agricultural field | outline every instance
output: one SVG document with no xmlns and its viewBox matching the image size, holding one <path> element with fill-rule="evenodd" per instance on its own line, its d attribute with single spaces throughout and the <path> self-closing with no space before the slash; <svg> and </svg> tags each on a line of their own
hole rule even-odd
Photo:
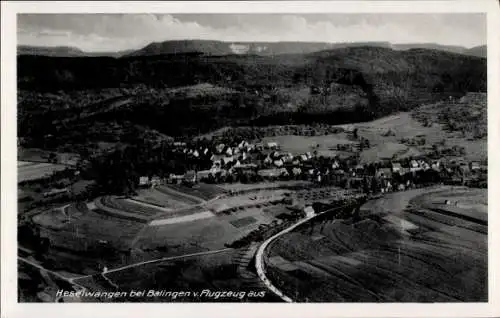
<svg viewBox="0 0 500 318">
<path fill-rule="evenodd" d="M 337 145 L 348 144 L 355 144 L 355 142 L 348 138 L 347 133 L 339 133 L 337 134 L 332 134 L 316 136 L 301 136 L 289 135 L 270 137 L 266 137 L 262 139 L 262 143 L 273 142 L 277 142 L 281 151 L 288 152 L 298 155 L 303 153 L 317 151 L 319 155 L 329 157 L 343 154 L 343 152 L 337 150 Z"/>
<path fill-rule="evenodd" d="M 385 209 L 377 211 L 371 216 L 354 223 L 349 220 L 326 220 L 315 222 L 280 237 L 270 244 L 265 261 L 267 273 L 273 284 L 293 298 L 301 302 L 416 302 L 479 302 L 488 300 L 487 277 L 487 226 L 458 216 L 424 209 L 418 203 L 442 199 L 445 195 L 444 189 L 432 189 L 427 194 L 415 192 L 377 201 L 377 205 L 386 205 Z M 481 197 L 475 189 L 468 193 L 474 198 Z M 419 201 L 413 200 L 411 209 L 404 209 L 412 199 L 419 196 Z M 463 190 L 464 203 L 476 200 L 467 198 L 467 192 Z M 367 207 L 374 207 L 371 202 Z"/>
<path fill-rule="evenodd" d="M 223 248 L 225 243 L 230 243 L 246 235 L 257 228 L 262 224 L 270 224 L 275 219 L 273 215 L 262 210 L 262 208 L 241 208 L 229 214 L 213 214 L 209 217 L 200 217 L 204 212 L 198 214 L 194 214 L 192 219 L 186 220 L 183 222 L 163 222 L 160 220 L 153 221 L 140 235 L 137 240 L 135 247 L 142 249 L 152 249 L 165 247 L 168 251 L 168 254 L 184 254 L 188 252 L 198 252 Z M 174 219 L 166 219 L 165 221 L 176 220 Z"/>
<path fill-rule="evenodd" d="M 199 204 L 204 202 L 205 200 L 193 195 L 183 192 L 185 191 L 185 187 L 169 185 L 167 186 L 160 186 L 156 187 L 156 190 L 170 197 L 171 197 L 171 199 L 183 202 L 186 204 L 190 205 L 194 205 Z"/>
<path fill-rule="evenodd" d="M 368 215 L 379 214 L 384 215 L 392 213 L 398 213 L 404 210 L 409 205 L 411 200 L 421 195 L 428 193 L 433 193 L 441 191 L 467 189 L 466 187 L 440 186 L 426 188 L 414 189 L 402 192 L 389 193 L 378 199 L 369 201 L 362 206 L 361 205 L 360 211 L 362 216 Z"/>
<path fill-rule="evenodd" d="M 78 282 L 84 285 L 90 285 L 101 290 L 107 287 L 111 281 L 120 291 L 141 290 L 149 291 L 150 289 L 176 292 L 189 290 L 190 294 L 172 296 L 172 294 L 158 294 L 152 297 L 141 296 L 127 299 L 119 298 L 114 301 L 169 302 L 229 302 L 276 301 L 278 300 L 261 284 L 256 276 L 248 280 L 241 279 L 239 265 L 242 250 L 230 250 L 212 254 L 189 257 L 168 261 L 147 264 L 105 274 L 107 282 L 103 279 L 99 279 L 97 276 Z M 221 291 L 233 291 L 237 295 L 216 296 L 211 293 Z M 204 290 L 209 290 L 211 294 L 204 293 L 200 294 Z M 249 295 L 253 291 L 255 295 Z M 199 295 L 195 296 L 196 291 Z"/>
<path fill-rule="evenodd" d="M 409 202 L 414 206 L 421 207 L 425 209 L 434 210 L 438 209 L 456 214 L 463 215 L 477 219 L 477 220 L 487 222 L 488 216 L 488 193 L 483 189 L 456 188 L 428 194 L 424 194 L 413 199 Z M 447 200 L 449 204 L 445 204 Z"/>
<path fill-rule="evenodd" d="M 287 194 L 291 192 L 288 190 L 259 190 L 261 191 L 243 193 L 236 196 L 233 196 L 221 198 L 206 205 L 207 208 L 217 213 L 221 211 L 242 207 L 253 206 L 266 203 L 279 201 L 285 198 Z"/>
<path fill-rule="evenodd" d="M 355 194 L 350 190 L 348 190 L 336 187 L 327 187 L 325 188 L 303 190 L 297 191 L 291 194 L 291 198 L 297 201 L 298 203 L 309 204 L 316 202 L 328 202 L 333 201 L 344 198 L 349 195 Z"/>
<path fill-rule="evenodd" d="M 18 171 L 18 183 L 25 181 L 39 179 L 44 177 L 49 176 L 56 171 L 61 171 L 67 169 L 67 166 L 63 165 L 47 163 L 37 162 L 33 162 L 19 161 L 17 169 Z"/>
<path fill-rule="evenodd" d="M 368 163 L 380 160 L 393 159 L 400 159 L 417 156 L 427 153 L 433 145 L 445 140 L 447 147 L 465 147 L 464 160 L 485 160 L 487 156 L 487 141 L 485 133 L 486 113 L 485 100 L 478 106 L 468 98 L 464 98 L 461 102 L 453 105 L 457 109 L 451 110 L 450 105 L 436 104 L 422 106 L 411 112 L 402 112 L 365 123 L 359 123 L 337 126 L 349 132 L 356 129 L 359 137 L 365 138 L 370 142 L 370 147 L 363 150 L 360 155 L 361 163 Z M 298 154 L 316 151 L 319 156 L 334 156 L 345 157 L 353 153 L 336 150 L 338 144 L 358 144 L 349 133 L 342 132 L 335 134 L 308 136 L 283 135 L 263 138 L 264 143 L 272 141 L 278 142 L 282 151 Z M 446 117 L 444 113 L 451 113 L 457 111 L 464 113 L 464 118 L 468 118 L 481 127 L 477 128 L 469 122 L 463 122 L 464 119 Z M 420 139 L 426 139 L 422 145 L 411 145 L 403 143 L 402 139 Z M 430 122 L 429 118 L 436 117 L 440 114 L 441 121 Z M 450 120 L 453 129 L 448 128 Z M 470 110 L 468 105 L 472 105 Z"/>
<path fill-rule="evenodd" d="M 416 119 L 417 115 L 407 112 L 402 112 L 398 114 L 386 117 L 367 123 L 354 124 L 353 127 L 358 128 L 358 135 L 369 140 L 371 147 L 362 151 L 361 156 L 362 162 L 366 163 L 374 161 L 394 157 L 400 159 L 425 153 L 435 144 L 445 140 L 447 147 L 451 147 L 456 146 L 465 148 L 465 154 L 464 159 L 469 160 L 483 160 L 487 159 L 487 138 L 471 139 L 455 131 L 448 131 L 441 123 L 435 123 L 424 126 L 421 122 Z M 411 146 L 400 143 L 402 139 L 414 139 L 419 138 L 425 139 L 425 144 L 418 146 Z M 418 114 L 419 113 L 420 108 L 413 112 Z"/>
<path fill-rule="evenodd" d="M 190 206 L 191 202 L 186 202 L 166 193 L 160 191 L 154 188 L 150 189 L 143 189 L 139 190 L 137 195 L 131 198 L 137 201 L 144 202 L 150 204 L 159 206 L 165 208 L 173 209 L 177 209 L 184 208 Z"/>
<path fill-rule="evenodd" d="M 51 246 L 76 251 L 85 250 L 101 241 L 106 243 L 118 250 L 127 250 L 136 235 L 142 228 L 145 224 L 138 222 L 112 216 L 97 210 L 88 210 L 81 204 L 72 204 L 63 210 L 55 209 L 44 212 L 33 217 L 34 223 L 40 226 L 41 236 L 49 238 Z"/>
<path fill-rule="evenodd" d="M 114 197 L 110 196 L 105 196 L 100 199 L 100 201 L 103 205 L 102 209 L 111 208 L 110 210 L 113 214 L 116 210 L 117 214 L 121 214 L 117 212 L 121 211 L 128 214 L 136 214 L 140 218 L 146 220 L 154 216 L 163 212 L 170 211 L 164 208 L 159 207 L 154 205 L 132 200 L 131 199 Z"/>
<path fill-rule="evenodd" d="M 198 183 L 190 187 L 182 185 L 169 185 L 168 187 L 174 190 L 179 191 L 187 195 L 193 196 L 201 199 L 205 201 L 211 200 L 219 196 L 224 194 L 226 191 L 222 188 L 215 185 L 206 184 L 202 183 Z"/>
</svg>

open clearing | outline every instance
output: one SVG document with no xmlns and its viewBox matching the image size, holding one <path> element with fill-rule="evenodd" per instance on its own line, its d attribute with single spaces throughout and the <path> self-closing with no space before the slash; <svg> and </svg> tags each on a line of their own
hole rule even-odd
<svg viewBox="0 0 500 318">
<path fill-rule="evenodd" d="M 474 140 L 470 140 L 454 132 L 447 132 L 440 124 L 435 123 L 431 126 L 426 127 L 412 117 L 411 113 L 407 112 L 402 112 L 397 115 L 388 116 L 371 122 L 354 124 L 353 127 L 358 128 L 358 135 L 368 139 L 372 148 L 364 150 L 361 154 L 362 161 L 367 163 L 375 160 L 389 158 L 395 155 L 396 158 L 402 158 L 419 155 L 428 151 L 427 148 L 445 139 L 448 147 L 459 146 L 464 147 L 466 151 L 465 160 L 483 160 L 487 159 L 487 142 L 486 138 Z M 401 139 L 406 138 L 416 138 L 421 136 L 426 140 L 425 146 L 409 146 L 401 144 Z M 387 131 L 391 131 L 393 135 L 386 136 Z"/>
<path fill-rule="evenodd" d="M 415 204 L 440 200 L 457 189 L 444 188 L 438 189 L 400 192 L 364 206 L 365 212 L 375 206 L 386 206 L 374 212 L 374 217 L 353 224 L 342 220 L 316 222 L 281 236 L 268 247 L 266 263 L 267 274 L 275 286 L 297 301 L 332 302 L 436 302 L 487 301 L 487 226 L 454 214 L 445 214 L 425 209 Z M 479 191 L 462 189 L 460 200 L 476 201 Z M 413 209 L 404 211 L 407 204 L 415 197 L 420 198 L 411 202 Z"/>
<path fill-rule="evenodd" d="M 63 170 L 68 167 L 64 165 L 53 164 L 49 163 L 39 163 L 27 162 L 19 161 L 18 164 L 18 182 L 20 182 L 39 179 L 44 177 L 49 176 L 54 172 Z"/>
<path fill-rule="evenodd" d="M 473 140 L 458 133 L 446 131 L 442 124 L 436 122 L 429 126 L 425 126 L 414 118 L 410 112 L 402 112 L 396 115 L 387 116 L 370 122 L 338 126 L 348 130 L 358 129 L 358 136 L 368 139 L 370 146 L 361 152 L 361 162 L 366 163 L 394 158 L 399 159 L 418 156 L 427 152 L 432 145 L 445 139 L 447 147 L 459 146 L 466 148 L 465 160 L 487 160 L 487 138 L 482 138 Z M 346 133 L 324 135 L 312 136 L 303 136 L 287 135 L 262 138 L 263 143 L 274 141 L 278 143 L 282 151 L 298 154 L 316 151 L 319 156 L 334 156 L 345 157 L 353 153 L 336 150 L 338 144 L 358 144 Z M 413 139 L 416 138 L 425 138 L 425 144 L 420 146 L 402 144 L 400 139 Z M 418 108 L 415 112 L 419 112 Z"/>
</svg>

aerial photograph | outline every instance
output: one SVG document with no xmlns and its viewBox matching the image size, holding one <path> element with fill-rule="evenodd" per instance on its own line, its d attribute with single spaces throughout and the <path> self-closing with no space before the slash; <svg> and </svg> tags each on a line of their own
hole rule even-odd
<svg viewBox="0 0 500 318">
<path fill-rule="evenodd" d="M 17 300 L 21 303 L 467 303 L 488 302 L 487 34 L 485 13 L 357 13 L 137 14 L 85 13 L 31 14 L 17 14 Z"/>
</svg>

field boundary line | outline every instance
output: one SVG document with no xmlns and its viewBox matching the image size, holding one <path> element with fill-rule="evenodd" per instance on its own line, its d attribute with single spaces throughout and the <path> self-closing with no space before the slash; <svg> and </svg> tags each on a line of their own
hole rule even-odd
<svg viewBox="0 0 500 318">
<path fill-rule="evenodd" d="M 130 244 L 130 248 L 133 249 L 135 244 L 137 244 L 137 243 L 141 237 L 144 232 L 149 228 L 150 224 L 151 223 L 148 223 L 143 226 L 143 227 L 136 235 Z"/>
<path fill-rule="evenodd" d="M 82 289 L 86 290 L 87 289 L 83 286 L 73 281 L 77 279 L 89 277 L 89 275 L 79 277 L 69 278 L 64 276 L 59 273 L 45 268 L 39 264 L 30 261 L 22 257 L 18 256 L 18 260 L 19 260 L 32 266 L 35 267 L 40 270 L 50 273 L 55 276 L 73 285 L 77 286 Z"/>
<path fill-rule="evenodd" d="M 220 253 L 232 250 L 235 250 L 232 248 L 225 248 L 223 249 L 200 252 L 175 256 L 165 257 L 158 259 L 144 261 L 120 267 L 113 269 L 108 270 L 105 274 L 121 271 L 126 269 L 153 263 L 166 261 L 179 259 L 183 258 L 200 256 Z"/>
</svg>

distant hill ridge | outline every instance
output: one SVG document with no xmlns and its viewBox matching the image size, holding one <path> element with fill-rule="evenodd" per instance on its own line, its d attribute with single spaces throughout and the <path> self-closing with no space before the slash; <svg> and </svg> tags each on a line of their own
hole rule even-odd
<svg viewBox="0 0 500 318">
<path fill-rule="evenodd" d="M 113 52 L 87 52 L 75 47 L 63 46 L 40 46 L 19 45 L 17 48 L 17 55 L 38 55 L 42 56 L 65 57 L 82 57 L 101 56 L 120 57 L 132 52 L 134 50 L 129 50 Z"/>
<path fill-rule="evenodd" d="M 28 46 L 24 45 L 18 46 L 17 55 L 34 55 L 66 57 L 103 56 L 119 57 L 146 56 L 195 53 L 207 55 L 257 55 L 268 56 L 290 54 L 305 54 L 318 52 L 326 50 L 363 46 L 387 48 L 399 51 L 419 48 L 422 49 L 430 49 L 480 57 L 486 57 L 486 45 L 474 47 L 469 49 L 461 46 L 453 46 L 428 43 L 392 44 L 389 42 L 363 42 L 341 43 L 313 42 L 227 42 L 211 40 L 171 40 L 173 41 L 155 42 L 151 43 L 140 49 L 136 50 L 129 50 L 117 52 L 86 52 L 78 48 L 72 47 L 50 47 Z"/>
</svg>

